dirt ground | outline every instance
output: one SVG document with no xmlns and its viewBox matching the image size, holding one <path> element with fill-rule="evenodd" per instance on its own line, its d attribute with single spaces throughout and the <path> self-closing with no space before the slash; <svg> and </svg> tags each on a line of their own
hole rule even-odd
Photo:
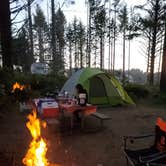
<svg viewBox="0 0 166 166">
<path fill-rule="evenodd" d="M 154 131 L 155 121 L 157 117 L 161 117 L 166 120 L 166 109 L 162 108 L 155 108 L 143 106 L 138 106 L 134 107 L 125 107 L 107 108 L 99 109 L 98 111 L 111 116 L 112 119 L 108 121 L 105 121 L 103 130 L 95 130 L 100 126 L 99 120 L 89 116 L 86 120 L 86 129 L 90 129 L 92 132 L 83 132 L 76 126 L 71 136 L 68 126 L 70 124 L 63 126 L 63 130 L 58 126 L 52 125 L 48 125 L 46 129 L 43 129 L 43 135 L 46 139 L 48 144 L 48 154 L 47 152 L 48 160 L 52 163 L 57 163 L 63 166 L 126 166 L 126 162 L 125 158 L 123 154 L 123 142 L 122 137 L 125 135 L 139 135 L 151 133 Z M 15 157 L 15 165 L 20 166 L 22 165 L 21 161 L 25 154 L 29 144 L 31 137 L 29 131 L 26 129 L 25 124 L 27 120 L 25 114 L 21 113 L 17 110 L 13 111 L 8 111 L 0 117 L 0 152 L 13 152 Z M 60 123 L 64 123 L 64 119 L 63 121 Z M 0 166 L 2 166 L 1 162 Z"/>
</svg>

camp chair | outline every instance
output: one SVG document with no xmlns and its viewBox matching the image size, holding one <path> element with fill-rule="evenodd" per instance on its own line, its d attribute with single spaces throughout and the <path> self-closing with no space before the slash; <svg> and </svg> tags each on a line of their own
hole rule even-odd
<svg viewBox="0 0 166 166">
<path fill-rule="evenodd" d="M 164 122 L 159 118 L 158 117 L 155 129 L 155 134 L 144 135 L 140 136 L 124 136 L 123 141 L 124 139 L 124 152 L 127 162 L 127 166 L 131 165 L 132 166 L 166 166 L 166 122 Z M 145 143 L 149 137 L 151 140 L 155 140 L 152 146 L 150 146 L 146 148 L 145 147 L 140 149 L 137 148 L 133 146 L 131 147 L 136 141 L 141 141 L 142 139 Z"/>
</svg>

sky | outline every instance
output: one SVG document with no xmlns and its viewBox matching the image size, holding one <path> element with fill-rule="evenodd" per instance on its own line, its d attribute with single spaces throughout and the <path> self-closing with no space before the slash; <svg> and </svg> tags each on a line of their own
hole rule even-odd
<svg viewBox="0 0 166 166">
<path fill-rule="evenodd" d="M 55 0 L 55 3 L 57 8 L 62 5 L 64 1 L 66 2 L 65 5 L 63 5 L 62 9 L 65 15 L 67 22 L 68 23 L 72 21 L 74 17 L 76 17 L 82 21 L 85 26 L 87 25 L 87 5 L 85 4 L 85 0 L 75 0 L 75 3 L 76 4 L 72 5 L 71 6 L 70 1 L 74 1 L 74 0 Z M 131 51 L 130 68 L 138 68 L 144 71 L 146 71 L 147 66 L 145 57 L 143 54 L 144 47 L 141 41 L 143 40 L 140 38 L 135 38 L 131 43 Z M 115 69 L 122 69 L 122 38 L 118 38 L 120 39 L 116 42 L 116 54 L 115 65 Z M 51 22 L 50 21 L 50 0 L 38 0 L 32 5 L 35 7 L 36 4 L 39 3 L 43 10 L 46 16 L 47 21 Z M 128 6 L 128 7 L 136 5 L 144 4 L 146 0 L 127 0 L 123 2 L 126 2 Z M 105 53 L 105 60 L 104 64 L 105 68 L 108 68 L 108 46 L 106 46 Z M 128 42 L 126 42 L 126 63 L 125 67 L 127 71 L 128 68 Z M 156 59 L 156 70 L 157 72 L 158 64 L 158 59 Z M 33 9 L 33 10 L 34 11 L 36 9 Z"/>
</svg>

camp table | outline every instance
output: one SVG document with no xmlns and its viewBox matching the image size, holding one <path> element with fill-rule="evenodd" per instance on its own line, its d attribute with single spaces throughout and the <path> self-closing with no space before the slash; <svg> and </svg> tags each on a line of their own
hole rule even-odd
<svg viewBox="0 0 166 166">
<path fill-rule="evenodd" d="M 59 103 L 63 104 L 68 102 L 69 100 L 69 98 L 62 96 L 60 96 L 56 98 L 56 101 Z"/>
<path fill-rule="evenodd" d="M 70 114 L 70 124 L 71 132 L 72 134 L 73 124 L 73 113 L 78 110 L 80 110 L 82 115 L 81 120 L 81 129 L 84 129 L 84 121 L 85 117 L 90 115 L 95 112 L 96 112 L 97 108 L 96 106 L 90 105 L 82 106 L 75 104 L 59 104 L 59 107 L 62 113 L 64 112 L 62 111 L 65 111 Z"/>
</svg>

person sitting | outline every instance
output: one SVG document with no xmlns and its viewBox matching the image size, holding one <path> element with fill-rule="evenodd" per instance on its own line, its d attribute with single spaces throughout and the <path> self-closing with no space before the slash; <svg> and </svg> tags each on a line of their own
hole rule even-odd
<svg viewBox="0 0 166 166">
<path fill-rule="evenodd" d="M 77 84 L 75 87 L 76 91 L 76 98 L 78 102 L 78 105 L 82 106 L 86 106 L 86 105 L 88 101 L 88 96 L 87 92 L 83 87 L 81 84 Z M 75 116 L 78 122 L 82 119 L 80 117 L 79 114 L 81 111 L 82 110 L 76 110 L 74 113 Z"/>
<path fill-rule="evenodd" d="M 88 96 L 87 92 L 83 87 L 81 84 L 77 84 L 75 88 L 76 88 L 76 97 L 79 105 L 82 106 L 86 106 L 86 105 L 88 101 Z"/>
</svg>

